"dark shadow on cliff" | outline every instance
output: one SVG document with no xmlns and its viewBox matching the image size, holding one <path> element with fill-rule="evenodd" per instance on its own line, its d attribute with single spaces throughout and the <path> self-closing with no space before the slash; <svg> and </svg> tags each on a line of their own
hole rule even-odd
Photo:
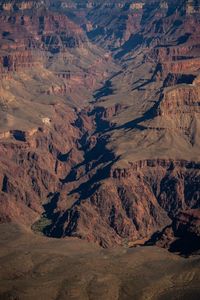
<svg viewBox="0 0 200 300">
<path fill-rule="evenodd" d="M 131 36 L 127 42 L 125 42 L 121 48 L 123 49 L 115 55 L 114 58 L 116 59 L 120 59 L 129 52 L 135 49 L 135 48 L 143 43 L 144 39 L 142 35 L 137 33 L 138 34 L 131 35 Z"/>
<path fill-rule="evenodd" d="M 74 203 L 76 204 L 81 203 L 79 202 L 91 196 L 96 191 L 99 186 L 99 182 L 109 177 L 111 167 L 116 160 L 115 158 L 115 160 L 108 164 L 104 167 L 97 169 L 96 173 L 88 180 L 80 185 L 79 187 L 73 190 L 69 193 L 70 195 L 76 193 L 78 193 L 80 196 L 78 202 Z"/>
<path fill-rule="evenodd" d="M 73 167 L 70 172 L 64 179 L 60 179 L 61 183 L 64 184 L 74 181 L 80 179 L 75 177 L 78 169 L 83 166 L 85 166 L 85 173 L 91 171 L 97 167 L 101 164 L 105 164 L 110 162 L 110 161 L 114 162 L 115 160 L 115 155 L 110 151 L 106 148 L 107 142 L 107 140 L 103 138 L 98 138 L 96 144 L 92 149 L 88 148 L 88 145 L 83 144 L 82 146 L 85 153 L 84 156 L 84 160 L 80 163 Z"/>
<path fill-rule="evenodd" d="M 96 170 L 95 174 L 85 182 L 81 184 L 75 189 L 71 191 L 68 195 L 79 194 L 79 199 L 73 203 L 70 208 L 63 212 L 54 213 L 54 209 L 56 208 L 55 203 L 47 204 L 46 208 L 48 211 L 48 215 L 51 219 L 52 223 L 49 226 L 45 227 L 44 234 L 52 237 L 59 238 L 63 236 L 71 236 L 77 223 L 76 221 L 79 217 L 79 213 L 77 207 L 81 205 L 81 202 L 92 196 L 98 189 L 101 185 L 100 181 L 105 179 L 109 177 L 111 167 L 117 159 L 115 159 L 103 167 Z M 63 228 L 65 223 L 67 223 L 67 228 Z M 109 160 L 106 157 L 105 160 Z M 97 164 L 98 166 L 98 161 Z M 67 199 L 67 194 L 66 197 Z"/>
<path fill-rule="evenodd" d="M 183 234 L 180 238 L 180 236 L 175 234 L 173 240 L 169 241 L 169 244 L 167 245 L 169 253 L 170 252 L 175 253 L 185 257 L 189 257 L 191 255 L 195 254 L 200 253 L 200 237 L 190 234 Z M 171 228 L 172 225 L 168 225 L 161 231 L 159 231 L 155 232 L 147 242 L 145 242 L 144 246 L 154 246 L 158 242 L 161 240 L 165 233 L 166 229 Z"/>
<path fill-rule="evenodd" d="M 103 87 L 96 91 L 96 92 L 93 96 L 95 100 L 96 101 L 97 101 L 101 98 L 106 96 L 113 95 L 114 91 L 112 84 L 112 81 L 111 80 L 107 80 L 104 85 Z"/>
<path fill-rule="evenodd" d="M 56 207 L 57 209 L 57 204 L 59 200 L 60 194 L 61 193 L 57 192 L 55 193 L 50 193 L 47 198 L 47 203 L 46 203 L 43 205 L 44 211 L 39 220 L 36 221 L 32 226 L 32 230 L 36 232 L 39 232 L 47 236 L 51 236 L 51 233 L 50 233 L 52 226 L 53 223 L 57 218 L 59 214 L 60 213 L 55 212 Z"/>
<path fill-rule="evenodd" d="M 143 114 L 144 115 L 140 117 L 130 121 L 122 125 L 118 126 L 115 127 L 110 130 L 117 130 L 121 129 L 128 130 L 137 129 L 142 131 L 147 129 L 149 128 L 143 125 L 140 125 L 140 123 L 150 120 L 151 120 L 157 116 L 157 112 L 159 105 L 161 101 L 161 97 L 160 100 L 155 103 L 152 107 Z"/>
<path fill-rule="evenodd" d="M 49 196 L 50 199 L 49 199 L 48 203 L 44 204 L 43 207 L 45 211 L 43 214 L 49 219 L 52 219 L 54 216 L 54 210 L 56 209 L 58 201 L 59 201 L 60 194 L 59 192 L 55 192 L 57 193 L 51 194 Z"/>
</svg>

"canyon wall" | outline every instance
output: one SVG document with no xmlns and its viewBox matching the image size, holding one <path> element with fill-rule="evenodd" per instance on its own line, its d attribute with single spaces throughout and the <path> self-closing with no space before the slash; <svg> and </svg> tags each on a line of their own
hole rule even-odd
<svg viewBox="0 0 200 300">
<path fill-rule="evenodd" d="M 181 232 L 187 232 L 186 236 L 198 237 L 198 213 L 200 202 L 200 165 L 199 148 L 200 144 L 199 101 L 200 96 L 199 79 L 200 66 L 199 53 L 199 13 L 197 1 L 169 1 L 101 2 L 89 1 L 83 5 L 75 1 L 48 2 L 22 1 L 4 1 L 0 9 L 0 127 L 0 180 L 1 222 L 18 222 L 52 237 L 79 237 L 106 247 L 121 245 L 130 247 L 138 244 L 153 243 L 171 249 L 176 237 L 181 237 Z M 152 239 L 157 232 L 156 241 Z"/>
</svg>

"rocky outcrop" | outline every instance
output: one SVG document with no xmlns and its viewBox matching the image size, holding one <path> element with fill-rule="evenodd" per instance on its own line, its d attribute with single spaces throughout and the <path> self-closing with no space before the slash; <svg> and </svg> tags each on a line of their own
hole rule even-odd
<svg viewBox="0 0 200 300">
<path fill-rule="evenodd" d="M 1 10 L 8 12 L 20 11 L 29 10 L 44 8 L 45 6 L 45 2 L 47 3 L 47 1 L 31 1 L 32 0 L 24 1 L 20 1 L 20 0 L 13 2 L 15 1 L 9 0 L 11 1 L 2 1 L 2 3 L 0 7 Z"/>
<path fill-rule="evenodd" d="M 130 1 L 112 1 L 108 2 L 102 1 L 95 2 L 97 1 L 86 1 L 86 3 L 81 5 L 77 2 L 70 3 L 62 1 L 61 4 L 62 9 L 64 9 L 69 16 L 71 15 L 75 21 L 82 25 L 86 30 L 90 39 L 94 42 L 99 44 L 107 49 L 113 49 L 111 48 L 122 46 L 135 32 L 139 30 L 140 26 L 140 22 L 142 17 L 143 9 L 144 4 L 143 1 L 138 1 L 133 3 Z M 112 15 L 110 12 L 112 9 Z"/>
<path fill-rule="evenodd" d="M 187 114 L 196 113 L 200 113 L 200 104 L 199 100 L 200 94 L 200 88 L 198 87 L 186 85 L 187 86 L 176 86 L 165 91 L 163 99 L 160 104 L 159 109 L 159 111 L 161 115 L 168 114 L 180 114 L 182 113 Z"/>
<path fill-rule="evenodd" d="M 151 244 L 151 243 L 155 244 L 160 247 L 168 248 L 172 252 L 176 252 L 182 255 L 187 256 L 193 254 L 197 254 L 199 250 L 200 244 L 200 212 L 199 208 L 195 208 L 197 209 L 192 209 L 179 212 L 174 219 L 171 225 L 166 227 L 162 232 L 155 234 L 152 238 L 147 244 Z"/>
<path fill-rule="evenodd" d="M 52 226 L 48 228 L 48 235 L 57 236 L 73 236 L 83 238 L 98 243 L 104 247 L 109 247 L 118 244 L 132 245 L 139 240 L 143 240 L 149 237 L 155 232 L 170 224 L 173 219 L 180 210 L 198 206 L 200 195 L 197 189 L 199 182 L 199 173 L 200 165 L 191 162 L 181 161 L 176 162 L 163 160 L 161 161 L 149 161 L 139 162 L 136 166 L 131 165 L 129 170 L 119 170 L 112 171 L 112 177 L 107 178 L 106 169 L 99 171 L 91 177 L 88 183 L 82 183 L 72 194 L 77 192 L 84 197 L 78 200 L 66 211 L 61 212 L 54 220 Z M 98 181 L 92 181 L 95 176 Z M 107 180 L 103 180 L 105 175 Z"/>
<path fill-rule="evenodd" d="M 4 39 L 1 39 L 0 50 L 0 74 L 12 71 L 17 71 L 43 64 L 46 65 L 50 55 L 76 47 L 81 47 L 85 39 L 84 35 L 81 29 L 72 22 L 66 17 L 61 15 L 43 12 L 43 14 L 33 14 L 35 15 L 25 14 L 22 16 L 18 13 L 13 13 L 13 17 L 12 22 L 9 16 L 5 16 L 2 12 L 0 15 L 1 33 Z M 12 43 L 8 43 L 10 39 L 14 39 Z"/>
<path fill-rule="evenodd" d="M 79 93 L 84 94 L 98 87 L 97 82 L 103 81 L 109 72 L 109 67 L 112 62 L 111 57 L 102 50 L 91 44 L 87 39 L 86 35 L 80 27 L 63 14 L 56 13 L 48 10 L 48 3 L 45 4 L 46 9 L 41 10 L 37 8 L 28 9 L 23 10 L 23 14 L 18 10 L 11 11 L 10 14 L 0 11 L 0 33 L 1 37 L 0 46 L 0 77 L 3 79 L 13 78 L 16 74 L 25 72 L 27 70 L 37 70 L 42 68 L 50 72 L 62 81 L 58 84 L 54 84 L 42 92 L 52 95 L 64 96 L 74 94 L 74 99 L 81 97 L 76 95 L 77 85 L 81 86 L 78 90 L 85 90 Z M 79 56 L 80 52 L 82 56 L 81 64 Z"/>
<path fill-rule="evenodd" d="M 198 59 L 188 59 L 185 61 L 186 60 L 174 62 L 167 62 L 163 65 L 163 69 L 167 72 L 169 72 L 177 74 L 182 74 L 190 72 L 192 74 L 198 74 L 198 72 L 200 68 L 200 60 Z"/>
<path fill-rule="evenodd" d="M 173 224 L 173 229 L 177 236 L 184 237 L 187 235 L 196 236 L 199 238 L 200 236 L 200 210 L 198 209 L 192 209 L 194 210 L 183 211 L 185 212 L 180 212 L 177 216 Z"/>
<path fill-rule="evenodd" d="M 103 184 L 94 194 L 89 201 L 82 201 L 80 204 L 76 203 L 66 212 L 59 215 L 56 221 L 51 228 L 49 228 L 48 234 L 55 236 L 73 236 L 83 238 L 97 243 L 104 247 L 110 247 L 119 244 L 129 245 L 137 240 L 145 238 L 150 235 L 155 231 L 169 223 L 169 220 L 166 213 L 161 208 L 152 194 L 147 187 L 141 187 L 138 181 L 132 182 L 122 182 L 118 184 L 108 180 L 107 183 Z"/>
<path fill-rule="evenodd" d="M 159 159 L 155 160 L 148 160 L 138 161 L 134 163 L 131 162 L 129 163 L 130 167 L 128 168 L 115 168 L 115 167 L 111 169 L 110 176 L 117 179 L 128 178 L 133 175 L 133 172 L 143 170 L 141 169 L 150 167 L 148 168 L 160 167 L 168 169 L 172 169 L 176 167 L 180 168 L 193 169 L 198 169 L 200 168 L 200 164 L 195 162 L 190 161 L 192 162 L 181 160 L 176 161 L 174 160 Z"/>
<path fill-rule="evenodd" d="M 8 142 L 4 139 L 0 142 L 1 166 L 1 189 L 0 196 L 2 207 L 0 215 L 1 221 L 8 220 L 31 225 L 41 214 L 43 209 L 42 206 L 44 199 L 47 199 L 48 195 L 55 193 L 59 188 L 61 184 L 60 179 L 70 168 L 70 157 L 65 159 L 64 153 L 68 153 L 72 148 L 76 147 L 76 142 L 79 137 L 79 132 L 70 124 L 74 122 L 75 115 L 73 111 L 65 107 L 57 106 L 53 120 L 52 126 L 45 125 L 37 130 L 32 130 L 28 133 L 17 131 L 11 132 L 15 139 Z M 67 118 L 64 124 L 63 123 L 63 118 Z M 63 114 L 63 107 L 66 112 Z"/>
<path fill-rule="evenodd" d="M 0 10 L 0 17 L 0 97 L 1 119 L 5 121 L 0 131 L 0 138 L 24 135 L 23 140 L 26 140 L 27 131 L 42 125 L 44 117 L 51 119 L 53 111 L 53 104 L 65 101 L 71 102 L 73 107 L 77 102 L 80 107 L 85 101 L 91 97 L 94 89 L 99 87 L 99 83 L 107 77 L 114 65 L 111 57 L 98 47 L 90 43 L 81 27 L 76 24 L 63 14 L 52 10 L 47 2 L 43 3 L 45 6 L 43 9 L 35 8 L 21 10 L 15 9 L 10 11 Z"/>
</svg>

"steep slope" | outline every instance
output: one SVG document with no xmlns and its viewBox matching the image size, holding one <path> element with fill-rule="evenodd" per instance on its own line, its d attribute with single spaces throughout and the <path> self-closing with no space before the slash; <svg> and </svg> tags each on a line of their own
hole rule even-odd
<svg viewBox="0 0 200 300">
<path fill-rule="evenodd" d="M 200 141 L 199 106 L 200 89 L 199 14 L 199 1 L 168 1 L 129 2 L 93 3 L 62 2 L 58 5 L 52 1 L 50 13 L 43 6 L 34 14 L 34 9 L 25 10 L 28 17 L 29 30 L 27 35 L 23 32 L 21 49 L 16 49 L 16 41 L 10 41 L 9 35 L 16 37 L 14 32 L 24 24 L 9 25 L 9 34 L 2 32 L 2 90 L 4 105 L 1 113 L 4 118 L 2 123 L 1 158 L 2 171 L 1 180 L 1 217 L 2 221 L 12 220 L 27 224 L 49 236 L 58 237 L 72 236 L 95 242 L 104 247 L 142 243 L 151 238 L 152 234 L 169 226 L 174 222 L 181 211 L 196 210 L 200 204 L 200 170 L 199 145 Z M 28 48 L 30 54 L 31 69 L 25 64 L 21 70 L 20 59 L 13 60 L 13 55 Z M 90 43 L 82 29 L 63 14 L 66 14 L 86 29 L 89 37 L 92 41 L 111 51 L 118 66 L 112 62 L 109 53 Z M 3 22 L 10 24 L 10 19 L 7 15 L 17 16 L 22 14 L 20 8 L 15 12 L 4 8 L 1 13 Z M 30 49 L 27 45 L 30 33 L 36 43 L 36 49 Z M 36 62 L 31 54 L 40 52 L 41 63 Z M 38 119 L 29 111 L 32 106 L 37 108 Z M 99 90 L 99 82 L 106 79 Z M 30 86 L 35 96 L 30 95 Z M 9 161 L 4 154 L 9 152 Z"/>
<path fill-rule="evenodd" d="M 93 89 L 99 86 L 100 82 L 110 73 L 110 69 L 115 69 L 115 65 L 105 51 L 90 43 L 82 29 L 63 15 L 55 12 L 48 11 L 48 3 L 33 1 L 2 1 L 0 16 L 0 117 L 0 148 L 1 156 L 0 161 L 1 169 L 0 174 L 1 198 L 1 220 L 13 221 L 31 224 L 42 212 L 42 204 L 50 193 L 56 192 L 60 184 L 59 177 L 62 172 L 60 164 L 64 166 L 63 172 L 70 168 L 70 164 L 64 162 L 62 156 L 73 148 L 75 153 L 80 151 L 78 143 L 81 133 L 73 125 L 77 117 L 77 111 L 87 103 L 92 94 Z M 77 162 L 82 154 L 77 154 Z"/>
<path fill-rule="evenodd" d="M 109 58 L 104 51 L 91 44 L 80 27 L 75 24 L 65 16 L 54 12 L 48 11 L 48 5 L 43 3 L 33 1 L 23 2 L 10 2 L 3 4 L 0 16 L 0 32 L 1 36 L 0 49 L 0 70 L 1 82 L 0 91 L 1 95 L 2 117 L 1 129 L 4 127 L 10 129 L 19 129 L 20 125 L 29 127 L 29 122 L 33 125 L 42 123 L 41 116 L 51 118 L 51 108 L 54 103 L 66 101 L 73 106 L 76 103 L 83 104 L 91 95 L 91 91 L 96 87 L 98 87 L 98 83 L 106 77 L 109 70 Z"/>
<path fill-rule="evenodd" d="M 123 71 L 117 74 L 108 81 L 102 89 L 95 94 L 95 105 L 97 131 L 99 136 L 97 145 L 102 140 L 106 140 L 106 150 L 112 158 L 110 162 L 102 164 L 106 158 L 102 156 L 91 158 L 101 163 L 96 171 L 96 165 L 93 161 L 88 166 L 84 184 L 81 184 L 68 195 L 77 194 L 78 200 L 70 209 L 61 211 L 48 230 L 48 234 L 55 236 L 62 236 L 69 235 L 83 237 L 97 242 L 104 246 L 125 243 L 131 244 L 148 237 L 152 233 L 169 224 L 180 210 L 199 207 L 200 194 L 199 149 L 199 63 L 198 37 L 199 33 L 199 15 L 196 5 L 193 11 L 187 1 L 177 2 L 175 7 L 173 1 L 163 2 L 158 1 L 153 4 L 147 3 L 144 8 L 141 24 L 141 30 L 126 43 L 116 52 L 115 57 L 122 60 Z M 100 146 L 96 146 L 93 151 L 89 151 L 86 157 L 90 158 L 91 153 L 95 153 Z M 75 170 L 76 174 L 80 174 L 79 165 Z M 91 172 L 89 183 L 87 176 Z M 75 176 L 76 184 L 79 176 Z M 141 37 L 138 41 L 138 33 Z"/>
<path fill-rule="evenodd" d="M 102 1 L 71 1 L 63 0 L 58 3 L 53 2 L 53 7 L 62 11 L 77 23 L 81 25 L 86 31 L 89 38 L 94 42 L 102 46 L 107 49 L 113 50 L 119 47 L 123 44 L 135 33 L 140 29 L 140 22 L 142 17 L 144 2 L 140 0 L 136 1 Z"/>
</svg>

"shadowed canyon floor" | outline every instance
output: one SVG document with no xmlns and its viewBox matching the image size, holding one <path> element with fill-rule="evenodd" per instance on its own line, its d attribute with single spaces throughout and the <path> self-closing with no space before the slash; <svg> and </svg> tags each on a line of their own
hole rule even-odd
<svg viewBox="0 0 200 300">
<path fill-rule="evenodd" d="M 165 250 L 154 247 L 143 247 L 127 249 L 123 248 L 116 248 L 108 250 L 104 250 L 93 244 L 82 241 L 78 239 L 52 239 L 46 238 L 36 235 L 13 224 L 7 225 L 0 225 L 0 233 L 1 237 L 0 246 L 1 277 L 0 286 L 0 299 L 5 300 L 18 299 L 23 300 L 36 299 L 69 300 L 73 299 L 82 300 L 96 299 L 101 300 L 115 300 L 120 299 L 125 300 L 136 299 L 140 300 L 145 299 L 165 300 L 178 299 L 185 300 L 190 299 L 197 300 L 200 296 L 199 286 L 200 274 L 200 257 L 194 257 L 185 259 L 170 253 Z"/>
</svg>

